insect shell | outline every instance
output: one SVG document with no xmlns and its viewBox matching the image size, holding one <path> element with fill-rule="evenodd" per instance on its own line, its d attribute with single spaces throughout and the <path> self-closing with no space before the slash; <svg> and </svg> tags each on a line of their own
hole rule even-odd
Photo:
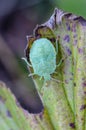
<svg viewBox="0 0 86 130">
<path fill-rule="evenodd" d="M 30 61 L 34 71 L 34 75 L 35 74 L 41 77 L 42 78 L 43 76 L 45 81 L 52 79 L 51 78 L 50 74 L 54 73 L 56 68 L 56 53 L 55 48 L 51 42 L 51 41 L 46 38 L 41 38 L 39 39 L 34 41 L 30 50 L 29 57 L 30 57 Z"/>
</svg>

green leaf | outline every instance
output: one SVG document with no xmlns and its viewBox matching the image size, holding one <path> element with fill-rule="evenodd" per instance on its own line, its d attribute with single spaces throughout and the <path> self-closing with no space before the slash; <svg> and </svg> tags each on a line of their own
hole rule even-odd
<svg viewBox="0 0 86 130">
<path fill-rule="evenodd" d="M 76 14 L 76 15 L 81 16 L 85 18 L 86 18 L 86 0 L 78 0 L 80 1 L 76 0 L 56 0 L 56 4 L 58 7 L 59 8 L 65 11 Z"/>
<path fill-rule="evenodd" d="M 49 114 L 49 116 L 55 130 L 69 130 L 73 129 L 78 130 L 85 130 L 86 124 L 86 74 L 86 26 L 86 22 L 84 18 L 68 13 L 62 11 L 57 9 L 56 8 L 54 13 L 49 20 L 44 24 L 39 26 L 38 29 L 38 33 L 37 37 L 41 38 L 42 36 L 46 37 L 47 39 L 48 34 L 50 34 L 54 33 L 55 34 L 49 37 L 48 38 L 49 40 L 54 39 L 54 43 L 53 41 L 52 44 L 55 44 L 55 38 L 58 42 L 59 46 L 57 57 L 57 65 L 62 58 L 63 62 L 56 70 L 51 76 L 52 77 L 50 81 L 44 82 L 43 78 L 40 82 L 39 78 L 41 77 L 37 76 L 33 76 L 34 82 L 42 100 L 44 105 L 44 108 L 46 108 Z M 46 28 L 50 28 L 50 30 L 48 31 L 44 31 L 48 29 Z"/>
<path fill-rule="evenodd" d="M 16 130 L 41 130 L 45 129 L 46 130 L 53 130 L 53 127 L 51 123 L 50 122 L 50 121 L 47 111 L 45 110 L 38 114 L 31 114 L 26 111 L 27 110 L 22 109 L 18 102 L 17 101 L 14 96 L 8 88 L 6 88 L 5 84 L 1 82 L 0 83 L 0 130 L 11 130 L 9 129 Z"/>
</svg>

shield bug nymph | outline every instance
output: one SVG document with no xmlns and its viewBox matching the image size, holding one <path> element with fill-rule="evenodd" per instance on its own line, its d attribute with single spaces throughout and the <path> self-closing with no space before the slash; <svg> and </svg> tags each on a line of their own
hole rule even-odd
<svg viewBox="0 0 86 130">
<path fill-rule="evenodd" d="M 51 79 L 51 73 L 52 75 L 55 71 L 57 66 L 56 63 L 56 55 L 57 53 L 54 46 L 51 42 L 51 41 L 46 38 L 42 38 L 35 40 L 32 45 L 30 49 L 29 58 L 30 58 L 30 62 L 32 64 L 29 64 L 29 63 L 25 58 L 21 58 L 24 59 L 28 66 L 32 66 L 34 71 L 34 73 L 30 75 L 35 75 L 35 74 L 41 77 L 44 77 L 45 82 L 46 81 Z M 57 49 L 58 51 L 58 48 Z"/>
</svg>

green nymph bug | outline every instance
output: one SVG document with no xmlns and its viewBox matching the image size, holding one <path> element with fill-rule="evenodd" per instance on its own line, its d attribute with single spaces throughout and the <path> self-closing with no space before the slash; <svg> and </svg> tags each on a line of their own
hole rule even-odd
<svg viewBox="0 0 86 130">
<path fill-rule="evenodd" d="M 51 73 L 52 75 L 55 71 L 57 66 L 56 63 L 56 57 L 57 53 L 54 46 L 51 42 L 51 41 L 46 38 L 42 38 L 38 39 L 34 41 L 30 50 L 29 56 L 31 64 L 24 58 L 21 59 L 24 59 L 28 66 L 32 67 L 34 71 L 35 72 L 29 75 L 35 75 L 35 74 L 41 77 L 41 78 L 43 77 L 45 81 L 47 81 L 51 79 Z M 58 65 L 59 66 L 61 64 L 61 60 Z"/>
</svg>

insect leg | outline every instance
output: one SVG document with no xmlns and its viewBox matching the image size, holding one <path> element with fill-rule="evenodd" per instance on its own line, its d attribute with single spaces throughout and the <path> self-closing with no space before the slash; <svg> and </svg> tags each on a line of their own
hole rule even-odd
<svg viewBox="0 0 86 130">
<path fill-rule="evenodd" d="M 58 67 L 62 64 L 63 60 L 63 57 L 56 66 L 57 67 Z"/>
<path fill-rule="evenodd" d="M 61 81 L 53 78 L 51 78 L 52 80 L 57 82 L 60 83 L 61 83 Z"/>
<path fill-rule="evenodd" d="M 31 76 L 35 75 L 35 73 L 30 73 L 28 76 L 30 77 Z"/>
<path fill-rule="evenodd" d="M 56 70 L 54 73 L 57 74 Z"/>
<path fill-rule="evenodd" d="M 22 57 L 24 58 L 20 58 L 25 61 L 25 62 L 28 66 L 32 67 L 32 65 L 28 62 L 26 58 Z"/>
<path fill-rule="evenodd" d="M 58 54 L 58 40 L 56 40 L 56 54 Z"/>
<path fill-rule="evenodd" d="M 42 80 L 42 76 L 41 76 L 39 80 Z"/>
<path fill-rule="evenodd" d="M 67 57 L 66 55 L 64 58 L 62 58 L 56 66 L 57 67 L 59 67 L 62 63 Z"/>
<path fill-rule="evenodd" d="M 58 83 L 64 83 L 64 82 L 57 79 L 52 78 L 50 79 Z"/>
</svg>

